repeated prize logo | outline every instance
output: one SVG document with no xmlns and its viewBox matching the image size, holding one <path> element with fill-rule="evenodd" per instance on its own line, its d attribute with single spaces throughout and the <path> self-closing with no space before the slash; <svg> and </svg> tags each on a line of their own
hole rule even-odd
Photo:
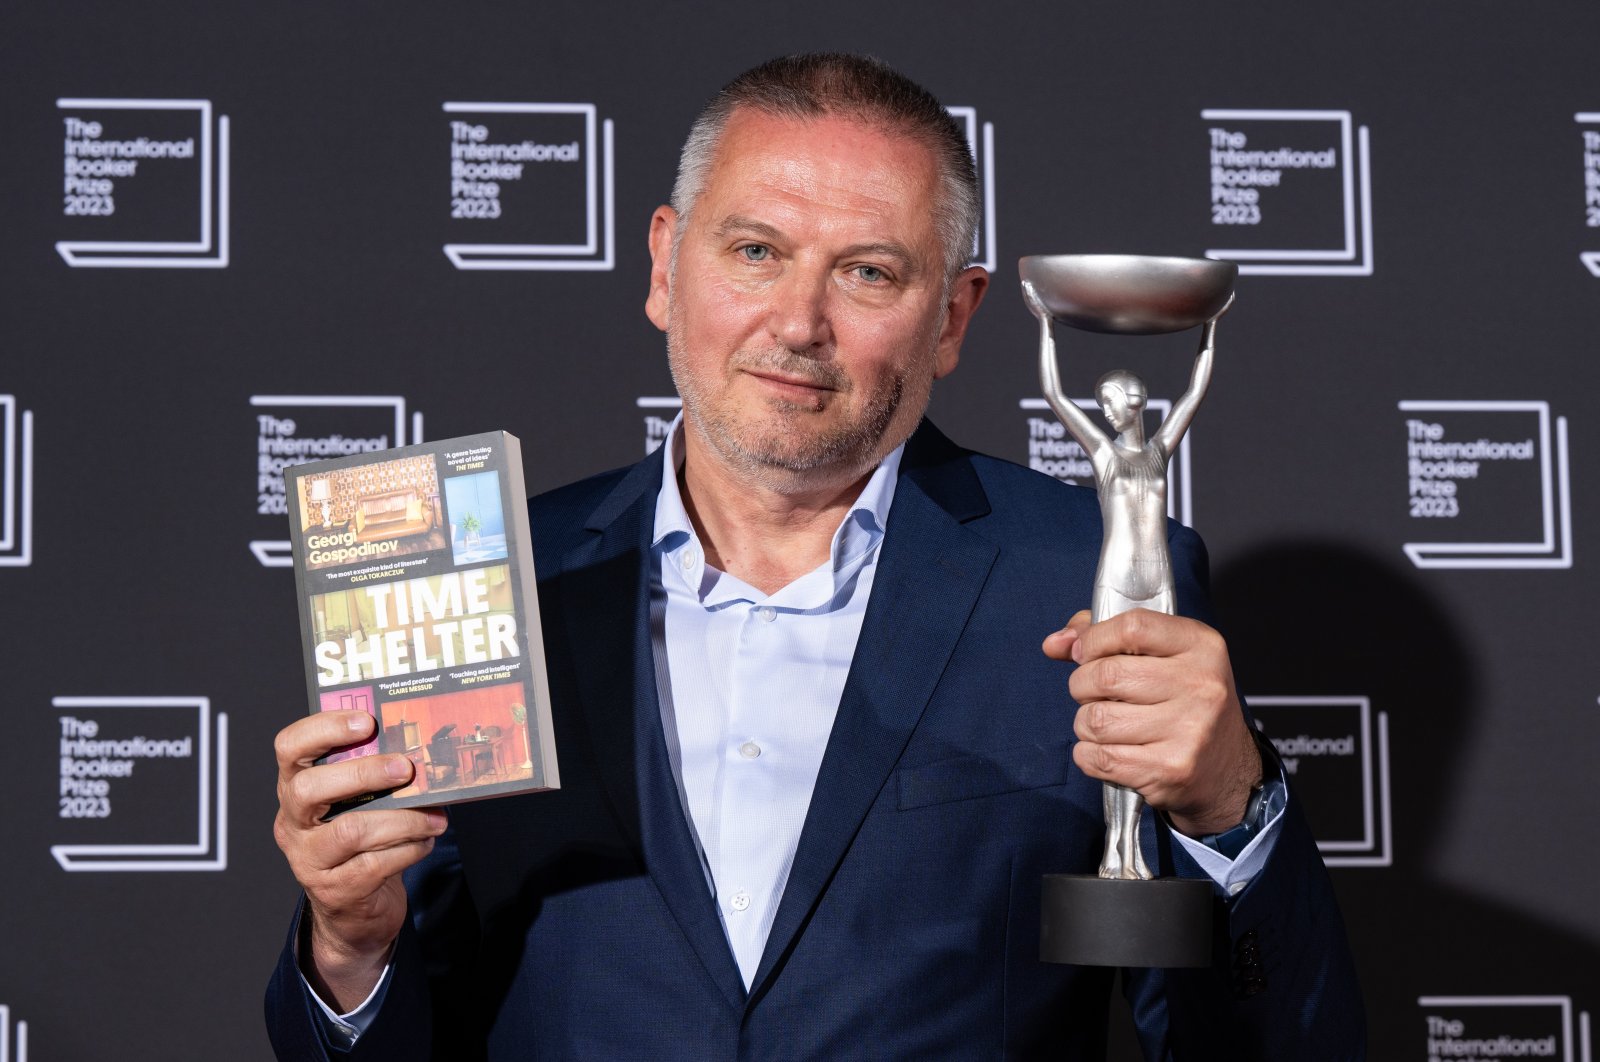
<svg viewBox="0 0 1600 1062">
<path fill-rule="evenodd" d="M 1095 483 L 1092 466 L 1085 451 L 1059 420 L 1044 398 L 1030 397 L 1019 400 L 1020 430 L 1023 446 L 1018 452 L 1020 463 L 1064 482 L 1093 487 Z M 1193 493 L 1191 479 L 1191 430 L 1184 435 L 1168 464 L 1167 515 L 1187 525 L 1193 526 Z M 1146 430 L 1152 433 L 1171 410 L 1171 399 L 1150 397 L 1147 402 Z M 1073 401 L 1099 422 L 1100 406 L 1091 398 L 1078 398 Z"/>
<path fill-rule="evenodd" d="M 1242 274 L 1293 276 L 1371 276 L 1374 268 L 1369 129 L 1355 124 L 1348 110 L 1205 109 L 1201 113 L 1205 134 L 1209 213 L 1208 257 L 1238 262 Z"/>
<path fill-rule="evenodd" d="M 256 522 L 257 536 L 248 545 L 263 567 L 292 567 L 288 499 L 283 472 L 286 467 L 309 462 L 383 450 L 423 441 L 423 414 L 409 408 L 403 396 L 313 395 L 254 395 L 249 399 L 254 411 L 257 476 Z"/>
<path fill-rule="evenodd" d="M 0 1062 L 9 1062 L 14 1059 L 18 1062 L 28 1062 L 28 1023 L 20 1019 L 13 1020 L 10 1005 L 0 1003 Z"/>
<path fill-rule="evenodd" d="M 975 107 L 970 106 L 949 106 L 947 110 L 964 131 L 978 175 L 982 199 L 982 212 L 973 250 L 972 264 L 982 266 L 993 273 L 997 265 L 994 165 L 995 132 L 993 122 L 980 121 Z"/>
<path fill-rule="evenodd" d="M 681 409 L 681 400 L 677 395 L 667 396 L 640 396 L 636 398 L 636 405 L 642 416 L 644 453 L 648 454 L 655 451 L 665 442 L 671 425 Z"/>
<path fill-rule="evenodd" d="M 1600 112 L 1577 112 L 1574 117 L 1580 128 L 1582 155 L 1582 183 L 1584 198 L 1584 223 L 1586 229 L 1600 229 Z M 1600 278 L 1600 250 L 1580 251 L 1579 260 L 1592 275 Z M 1589 233 L 1589 239 L 1600 245 L 1600 234 Z"/>
<path fill-rule="evenodd" d="M 55 812 L 57 841 L 49 852 L 62 869 L 69 872 L 214 871 L 226 869 L 228 854 L 228 721 L 225 713 L 214 712 L 207 696 L 57 696 L 51 702 L 58 781 Z"/>
<path fill-rule="evenodd" d="M 0 394 L 0 567 L 26 567 L 32 563 L 33 435 L 33 414 L 21 408 L 16 395 Z"/>
<path fill-rule="evenodd" d="M 1578 1037 L 1574 1037 L 1574 1001 L 1566 995 L 1487 995 L 1483 996 L 1423 996 L 1417 1000 L 1422 1015 L 1418 1031 L 1428 1062 L 1453 1062 L 1458 1059 L 1558 1059 L 1567 1062 L 1591 1062 L 1590 1015 L 1586 1012 L 1577 1013 Z"/>
<path fill-rule="evenodd" d="M 615 177 L 613 121 L 600 118 L 594 102 L 453 102 L 443 103 L 449 154 L 447 241 L 442 250 L 457 270 L 610 271 L 615 265 Z"/>
<path fill-rule="evenodd" d="M 56 100 L 63 128 L 62 238 L 54 246 L 65 262 L 75 268 L 223 268 L 229 264 L 229 117 L 216 114 L 209 99 L 63 98 Z"/>
<path fill-rule="evenodd" d="M 1246 698 L 1262 734 L 1272 742 L 1312 826 L 1325 863 L 1330 866 L 1364 867 L 1389 866 L 1393 864 L 1387 712 L 1375 712 L 1366 696 L 1251 696 Z"/>
<path fill-rule="evenodd" d="M 1540 400 L 1403 400 L 1398 403 L 1397 441 L 1404 446 L 1405 487 L 1400 547 L 1418 568 L 1565 569 L 1573 564 L 1573 537 L 1567 418 L 1553 415 L 1548 402 Z"/>
</svg>

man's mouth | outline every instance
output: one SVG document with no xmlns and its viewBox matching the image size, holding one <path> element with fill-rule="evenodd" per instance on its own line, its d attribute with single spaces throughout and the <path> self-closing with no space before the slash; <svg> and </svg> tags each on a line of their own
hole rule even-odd
<svg viewBox="0 0 1600 1062">
<path fill-rule="evenodd" d="M 837 389 L 826 381 L 798 375 L 768 370 L 745 369 L 748 374 L 778 388 L 809 392 L 830 391 Z"/>
<path fill-rule="evenodd" d="M 767 392 L 782 400 L 805 406 L 820 408 L 829 393 L 842 390 L 842 382 L 832 377 L 826 366 L 786 366 L 756 363 L 739 366 L 739 370 L 759 382 Z"/>
</svg>

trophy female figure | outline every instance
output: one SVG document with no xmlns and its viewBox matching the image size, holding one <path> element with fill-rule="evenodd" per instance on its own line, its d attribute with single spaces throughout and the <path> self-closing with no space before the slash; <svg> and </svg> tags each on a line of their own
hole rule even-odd
<svg viewBox="0 0 1600 1062">
<path fill-rule="evenodd" d="M 1042 391 L 1051 408 L 1087 454 L 1094 472 L 1103 520 L 1103 540 L 1090 605 L 1095 623 L 1136 607 L 1170 614 L 1176 610 L 1166 528 L 1167 467 L 1206 392 L 1213 368 L 1215 323 L 1228 306 L 1207 321 L 1188 388 L 1153 435 L 1146 439 L 1143 418 L 1149 394 L 1139 377 L 1123 369 L 1104 374 L 1096 384 L 1096 400 L 1116 436 L 1110 436 L 1061 391 L 1051 311 L 1031 281 L 1023 281 L 1024 299 L 1041 324 L 1040 359 Z M 1103 788 L 1107 843 L 1098 873 L 1101 878 L 1152 879 L 1138 845 L 1137 826 L 1144 802 L 1136 791 L 1109 783 Z"/>
</svg>

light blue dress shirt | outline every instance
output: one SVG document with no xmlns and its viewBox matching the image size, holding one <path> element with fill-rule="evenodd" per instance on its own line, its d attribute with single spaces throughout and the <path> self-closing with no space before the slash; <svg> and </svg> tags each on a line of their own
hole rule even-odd
<svg viewBox="0 0 1600 1062">
<path fill-rule="evenodd" d="M 651 621 L 658 694 L 671 768 L 728 941 L 747 988 L 753 980 L 789 874 L 862 625 L 904 446 L 893 451 L 876 469 L 833 535 L 827 561 L 770 595 L 706 564 L 704 547 L 689 518 L 678 487 L 683 433 L 680 416 L 663 447 L 665 467 L 655 513 Z"/>
</svg>

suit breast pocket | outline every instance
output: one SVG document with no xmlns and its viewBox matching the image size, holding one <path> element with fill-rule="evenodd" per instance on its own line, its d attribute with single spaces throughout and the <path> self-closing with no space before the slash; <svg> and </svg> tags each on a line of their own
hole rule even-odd
<svg viewBox="0 0 1600 1062">
<path fill-rule="evenodd" d="M 897 773 L 899 811 L 1065 784 L 1068 780 L 1071 766 L 1071 741 L 1053 744 L 1032 744 L 981 754 L 967 754 L 900 769 Z"/>
</svg>

